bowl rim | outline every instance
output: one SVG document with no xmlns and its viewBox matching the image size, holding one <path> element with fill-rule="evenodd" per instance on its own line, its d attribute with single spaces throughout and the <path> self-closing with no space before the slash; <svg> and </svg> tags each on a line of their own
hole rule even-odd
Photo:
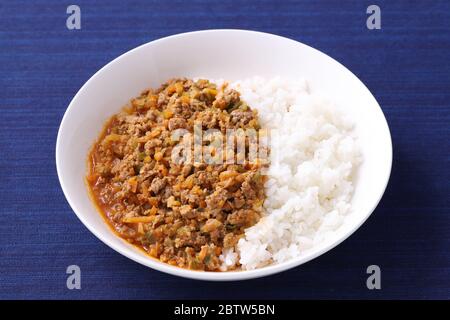
<svg viewBox="0 0 450 320">
<path fill-rule="evenodd" d="M 122 54 L 109 62 L 97 71 L 85 82 L 72 99 L 63 115 L 58 131 L 55 150 L 56 166 L 58 178 L 65 197 L 72 210 L 87 229 L 106 245 L 126 257 L 140 264 L 165 273 L 186 278 L 198 280 L 217 281 L 231 281 L 252 279 L 271 275 L 294 268 L 312 260 L 337 246 L 357 231 L 360 227 L 371 215 L 381 200 L 387 187 L 390 177 L 392 169 L 393 150 L 392 139 L 388 123 L 381 107 L 371 92 L 361 80 L 352 72 L 338 61 L 324 53 L 310 46 L 296 40 L 274 34 L 258 31 L 239 29 L 207 29 L 176 34 L 154 40 L 140 45 Z M 320 55 L 324 55 L 336 63 L 349 72 L 357 79 L 374 99 L 383 118 L 385 127 L 387 131 L 389 145 L 385 147 L 388 154 L 389 165 L 384 178 L 384 185 L 377 196 L 377 199 L 373 207 L 339 238 L 311 254 L 305 256 L 301 256 L 279 264 L 275 264 L 253 270 L 218 272 L 210 272 L 190 270 L 169 265 L 152 258 L 139 255 L 123 246 L 119 246 L 104 238 L 101 232 L 97 230 L 87 222 L 79 212 L 82 211 L 72 198 L 67 188 L 65 179 L 61 169 L 61 141 L 65 125 L 68 121 L 68 115 L 73 108 L 77 99 L 89 85 L 93 81 L 105 70 L 109 68 L 119 60 L 146 46 L 154 45 L 156 43 L 161 43 L 177 38 L 188 37 L 194 34 L 203 33 L 241 33 L 254 34 L 258 36 L 273 37 L 281 40 L 293 42 L 297 45 L 304 46 Z"/>
</svg>

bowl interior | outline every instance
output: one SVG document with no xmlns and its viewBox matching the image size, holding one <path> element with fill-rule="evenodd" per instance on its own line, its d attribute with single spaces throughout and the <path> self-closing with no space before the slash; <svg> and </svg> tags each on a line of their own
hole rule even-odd
<svg viewBox="0 0 450 320">
<path fill-rule="evenodd" d="M 257 277 L 281 271 L 305 262 L 323 253 L 338 244 L 358 228 L 376 207 L 385 189 L 390 173 L 392 158 L 391 140 L 387 124 L 379 105 L 366 87 L 347 69 L 328 56 L 312 48 L 292 40 L 264 33 L 234 30 L 211 30 L 177 35 L 152 42 L 139 47 L 119 57 L 100 70 L 81 88 L 70 104 L 63 119 L 58 136 L 56 155 L 58 174 L 64 192 L 69 203 L 77 215 L 90 231 L 115 250 L 140 263 L 165 272 L 191 278 L 214 280 L 233 280 Z M 299 258 L 285 263 L 251 271 L 213 273 L 184 270 L 158 262 L 114 235 L 94 207 L 89 197 L 84 181 L 87 152 L 99 134 L 105 121 L 145 88 L 158 86 L 169 78 L 183 76 L 235 80 L 257 75 L 267 77 L 279 76 L 293 78 L 301 77 L 309 80 L 312 90 L 331 99 L 349 114 L 356 124 L 356 132 L 359 138 L 364 160 L 359 169 L 352 203 L 354 212 L 337 232 L 326 241 Z"/>
</svg>

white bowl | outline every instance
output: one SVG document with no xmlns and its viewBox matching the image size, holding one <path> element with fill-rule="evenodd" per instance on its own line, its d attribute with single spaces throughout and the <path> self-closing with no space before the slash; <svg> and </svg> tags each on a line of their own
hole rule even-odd
<svg viewBox="0 0 450 320">
<path fill-rule="evenodd" d="M 376 100 L 360 80 L 346 68 L 328 56 L 304 44 L 279 36 L 258 32 L 239 30 L 207 30 L 176 35 L 150 42 L 128 52 L 109 63 L 88 80 L 72 100 L 60 125 L 56 147 L 56 162 L 59 179 L 65 195 L 72 209 L 87 228 L 106 244 L 118 252 L 139 263 L 157 270 L 182 277 L 206 280 L 240 280 L 265 276 L 298 266 L 324 253 L 337 245 L 354 232 L 369 216 L 377 205 L 383 194 L 389 179 L 392 160 L 392 145 L 388 125 Z M 345 108 L 355 121 L 357 133 L 360 139 L 364 161 L 359 170 L 352 203 L 354 211 L 335 235 L 299 258 L 286 262 L 251 271 L 219 272 L 206 272 L 186 270 L 162 263 L 150 257 L 114 234 L 94 206 L 89 197 L 84 180 L 89 149 L 98 136 L 105 121 L 145 88 L 158 86 L 169 78 L 182 76 L 234 80 L 256 75 L 270 77 L 278 75 L 284 77 L 302 77 L 309 80 L 313 90 L 327 96 Z"/>
</svg>

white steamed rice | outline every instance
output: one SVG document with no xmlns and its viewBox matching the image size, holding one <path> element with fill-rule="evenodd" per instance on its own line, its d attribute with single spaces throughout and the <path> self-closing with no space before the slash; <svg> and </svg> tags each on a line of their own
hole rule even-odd
<svg viewBox="0 0 450 320">
<path fill-rule="evenodd" d="M 306 80 L 290 80 L 279 78 L 265 79 L 257 77 L 229 84 L 241 93 L 241 97 L 253 108 L 257 109 L 262 127 L 271 131 L 270 150 L 270 165 L 267 172 L 269 178 L 265 186 L 267 198 L 264 204 L 265 216 L 254 226 L 246 230 L 245 235 L 238 243 L 236 252 L 229 250 L 222 254 L 222 268 L 226 270 L 239 262 L 243 270 L 250 270 L 274 263 L 280 263 L 302 255 L 310 249 L 320 243 L 341 226 L 345 218 L 351 211 L 350 202 L 353 190 L 352 180 L 354 172 L 360 161 L 360 153 L 352 129 L 352 122 L 342 115 L 334 105 L 310 92 Z"/>
</svg>

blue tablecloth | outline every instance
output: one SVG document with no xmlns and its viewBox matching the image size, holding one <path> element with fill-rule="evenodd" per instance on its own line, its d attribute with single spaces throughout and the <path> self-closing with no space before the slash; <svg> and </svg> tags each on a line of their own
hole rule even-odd
<svg viewBox="0 0 450 320">
<path fill-rule="evenodd" d="M 140 298 L 150 299 L 245 298 L 450 298 L 449 134 L 450 112 L 450 1 L 374 1 L 381 8 L 382 30 L 368 30 L 366 25 L 368 1 L 213 1 L 209 0 L 171 1 L 110 1 L 75 1 L 81 8 L 81 30 L 67 30 L 66 23 L 68 1 L 1 1 L 0 6 L 0 267 L 0 298 L 54 299 L 109 298 L 125 299 Z M 131 261 L 104 245 L 83 226 L 69 207 L 60 188 L 55 167 L 55 144 L 58 126 L 65 110 L 75 93 L 92 74 L 115 57 L 145 42 L 176 33 L 210 28 L 237 28 L 264 31 L 296 39 L 329 54 L 353 71 L 368 87 L 380 103 L 390 125 L 394 148 L 394 161 L 391 179 L 384 197 L 372 216 L 354 235 L 332 251 L 300 267 L 268 278 L 232 283 L 212 283 L 182 279 L 152 270 Z M 366 267 L 372 264 L 380 265 L 382 273 L 382 290 L 366 289 Z M 72 263 L 81 267 L 81 290 L 67 290 L 66 285 L 66 267 Z"/>
</svg>

